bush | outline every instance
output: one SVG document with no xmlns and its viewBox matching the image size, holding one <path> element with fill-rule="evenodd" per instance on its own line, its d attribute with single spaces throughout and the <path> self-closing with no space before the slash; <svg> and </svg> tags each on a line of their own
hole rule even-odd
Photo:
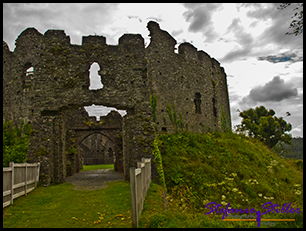
<svg viewBox="0 0 306 231">
<path fill-rule="evenodd" d="M 24 124 L 24 121 L 22 120 L 20 127 L 12 125 L 12 121 L 7 121 L 3 120 L 3 167 L 5 167 L 9 166 L 9 162 L 13 162 L 20 163 L 24 162 L 26 160 L 28 148 L 30 140 L 31 129 L 30 124 Z"/>
</svg>

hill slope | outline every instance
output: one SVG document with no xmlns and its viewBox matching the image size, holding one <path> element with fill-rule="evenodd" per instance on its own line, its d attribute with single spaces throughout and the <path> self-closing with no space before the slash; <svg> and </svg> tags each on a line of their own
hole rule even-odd
<svg viewBox="0 0 306 231">
<path fill-rule="evenodd" d="M 231 133 L 195 134 L 188 132 L 177 134 L 165 134 L 158 137 L 160 141 L 159 148 L 162 154 L 162 159 L 167 189 L 169 209 L 176 208 L 180 213 L 193 214 L 198 217 L 210 211 L 205 206 L 212 201 L 223 205 L 224 209 L 229 202 L 231 207 L 237 209 L 254 208 L 258 210 L 263 210 L 261 206 L 266 202 L 270 202 L 283 206 L 284 203 L 291 203 L 291 208 L 299 208 L 303 211 L 303 172 L 301 161 L 287 160 L 281 158 L 257 140 Z M 274 214 L 270 213 L 263 216 L 266 218 L 295 218 L 297 222 L 278 222 L 274 227 L 302 227 L 302 213 L 298 214 Z M 217 215 L 215 213 L 202 216 L 201 220 L 212 218 L 221 221 L 223 215 Z M 236 222 L 232 226 L 229 224 L 235 222 L 220 222 L 226 227 L 225 223 L 231 227 L 236 227 L 244 222 Z M 199 221 L 198 223 L 194 221 L 195 226 L 206 226 Z M 167 219 L 162 222 L 165 225 Z"/>
</svg>

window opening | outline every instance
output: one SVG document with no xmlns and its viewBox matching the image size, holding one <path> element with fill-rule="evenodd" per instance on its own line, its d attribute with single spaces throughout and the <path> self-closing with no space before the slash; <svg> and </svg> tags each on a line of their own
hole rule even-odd
<svg viewBox="0 0 306 231">
<path fill-rule="evenodd" d="M 90 66 L 89 73 L 89 77 L 90 83 L 89 90 L 93 90 L 102 89 L 103 87 L 103 85 L 101 81 L 101 77 L 98 73 L 98 72 L 100 69 L 99 63 L 95 62 Z"/>
<path fill-rule="evenodd" d="M 196 94 L 195 92 L 195 97 L 194 101 L 196 110 L 196 114 L 201 114 L 201 106 L 200 108 L 201 104 L 201 94 L 197 92 Z"/>
<path fill-rule="evenodd" d="M 213 96 L 212 100 L 213 104 L 213 113 L 216 118 L 217 116 L 217 111 L 216 104 L 216 100 Z"/>
<path fill-rule="evenodd" d="M 127 110 L 119 110 L 113 107 L 107 107 L 105 106 L 92 104 L 91 106 L 84 106 L 84 107 L 87 112 L 89 116 L 94 116 L 96 117 L 96 121 L 100 121 L 100 117 L 103 116 L 105 116 L 113 110 L 117 111 L 122 117 L 126 115 L 127 114 Z"/>
<path fill-rule="evenodd" d="M 27 69 L 26 72 L 26 76 L 34 75 L 34 67 L 31 67 Z"/>
<path fill-rule="evenodd" d="M 23 80 L 23 88 L 29 90 L 31 87 L 31 80 L 33 79 L 34 75 L 34 68 L 31 63 L 27 63 L 24 65 Z"/>
</svg>

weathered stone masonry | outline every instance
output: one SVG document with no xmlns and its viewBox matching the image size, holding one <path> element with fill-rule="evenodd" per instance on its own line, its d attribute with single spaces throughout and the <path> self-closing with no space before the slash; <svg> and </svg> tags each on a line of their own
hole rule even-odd
<svg viewBox="0 0 306 231">
<path fill-rule="evenodd" d="M 224 126 L 231 127 L 230 112 L 226 76 L 224 70 L 217 61 L 204 52 L 198 50 L 189 43 L 180 44 L 178 48 L 178 54 L 174 52 L 176 40 L 165 31 L 161 30 L 158 24 L 151 21 L 147 26 L 150 32 L 151 40 L 149 46 L 145 49 L 143 36 L 136 34 L 126 34 L 121 37 L 117 46 L 107 45 L 105 36 L 91 36 L 83 37 L 81 45 L 70 45 L 70 37 L 62 30 L 48 30 L 43 35 L 34 28 L 28 28 L 21 33 L 16 40 L 16 47 L 13 53 L 3 41 L 3 118 L 7 120 L 13 120 L 15 124 L 20 123 L 21 119 L 31 123 L 33 131 L 28 152 L 28 162 L 41 161 L 41 178 L 44 184 L 64 182 L 67 176 L 79 171 L 82 163 L 78 148 L 87 131 L 88 135 L 96 132 L 108 137 L 114 145 L 114 150 L 118 163 L 117 170 L 124 172 L 125 178 L 129 179 L 129 167 L 135 166 L 142 156 L 153 158 L 151 148 L 154 138 L 154 132 L 150 102 L 150 95 L 157 95 L 156 119 L 157 131 L 173 131 L 166 109 L 168 104 L 175 105 L 177 113 L 182 113 L 184 122 L 190 131 L 196 132 L 222 130 Z M 127 110 L 127 114 L 121 119 L 114 114 L 107 118 L 101 117 L 105 123 L 101 124 L 92 118 L 85 118 L 86 123 L 82 123 L 83 118 L 78 117 L 84 112 L 82 108 L 93 104 L 114 107 Z M 89 90 L 89 68 L 93 62 L 97 62 L 100 67 L 99 74 L 104 87 L 97 90 Z M 155 165 L 152 169 L 153 179 L 157 176 Z M 116 118 L 113 124 L 111 116 Z M 28 71 L 31 66 L 34 72 Z"/>
</svg>

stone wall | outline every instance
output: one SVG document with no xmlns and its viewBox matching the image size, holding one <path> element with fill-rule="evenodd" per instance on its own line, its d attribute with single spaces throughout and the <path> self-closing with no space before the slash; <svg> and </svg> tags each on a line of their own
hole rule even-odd
<svg viewBox="0 0 306 231">
<path fill-rule="evenodd" d="M 151 150 L 151 146 L 155 137 L 150 102 L 150 95 L 157 95 L 156 122 L 158 132 L 165 131 L 172 132 L 173 128 L 167 114 L 167 104 L 175 105 L 177 113 L 181 113 L 185 124 L 189 130 L 196 132 L 221 130 L 230 129 L 231 125 L 226 75 L 223 69 L 218 62 L 203 51 L 199 51 L 189 43 L 180 44 L 178 54 L 173 51 L 177 41 L 168 32 L 161 30 L 157 23 L 150 21 L 147 26 L 150 32 L 151 41 L 148 47 L 144 48 L 144 40 L 140 34 L 126 34 L 119 38 L 119 44 L 115 46 L 106 44 L 106 38 L 102 36 L 87 36 L 82 38 L 82 45 L 70 45 L 70 37 L 62 30 L 49 30 L 42 34 L 34 28 L 28 28 L 21 33 L 16 40 L 16 47 L 13 52 L 9 50 L 7 44 L 3 41 L 3 118 L 7 120 L 13 120 L 16 125 L 23 119 L 27 122 L 31 123 L 33 131 L 28 152 L 28 162 L 41 161 L 41 179 L 46 186 L 52 183 L 64 182 L 67 175 L 77 173 L 81 164 L 78 150 L 81 133 L 71 123 L 73 115 L 79 114 L 84 106 L 101 105 L 127 110 L 127 114 L 123 118 L 121 124 L 122 133 L 118 133 L 118 129 L 107 129 L 109 137 L 115 137 L 113 143 L 122 147 L 122 164 L 117 166 L 117 170 L 123 171 L 126 179 L 129 179 L 129 167 L 134 167 L 141 157 L 153 158 Z M 100 67 L 99 75 L 103 84 L 103 89 L 89 90 L 89 68 L 93 62 L 97 62 Z M 156 168 L 153 164 L 152 169 L 153 180 L 157 178 Z M 96 123 L 93 117 L 91 123 Z"/>
<path fill-rule="evenodd" d="M 188 43 L 183 43 L 178 46 L 178 54 L 174 52 L 176 41 L 167 32 L 160 29 L 158 24 L 154 22 L 149 22 L 148 27 L 151 37 L 151 42 L 147 48 L 146 56 L 148 63 L 148 77 L 150 85 L 151 94 L 157 95 L 156 120 L 158 131 L 173 131 L 173 127 L 168 115 L 167 110 L 168 104 L 175 105 L 177 117 L 181 112 L 185 127 L 187 126 L 189 130 L 197 133 L 211 131 L 222 130 L 222 115 L 224 116 L 223 129 L 226 124 L 227 129 L 231 128 L 230 112 L 226 76 L 224 70 L 217 61 L 203 51 L 199 51 L 192 45 Z"/>
</svg>

